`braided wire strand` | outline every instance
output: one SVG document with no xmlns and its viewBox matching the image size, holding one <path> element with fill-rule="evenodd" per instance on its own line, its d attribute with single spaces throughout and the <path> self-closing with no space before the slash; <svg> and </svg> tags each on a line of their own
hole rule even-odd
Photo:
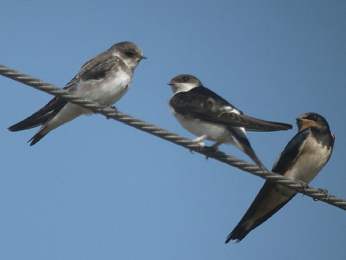
<svg viewBox="0 0 346 260">
<path fill-rule="evenodd" d="M 85 99 L 70 93 L 64 89 L 60 89 L 51 84 L 47 83 L 15 70 L 11 69 L 4 65 L 0 65 L 0 74 L 6 77 L 32 87 L 36 89 L 64 99 L 72 103 L 74 103 L 104 116 L 108 119 L 113 119 L 140 130 L 190 150 L 214 159 L 239 169 L 270 181 L 284 186 L 297 192 L 307 195 L 315 200 L 319 200 L 344 210 L 346 210 L 346 200 L 342 199 L 330 194 L 327 190 L 314 188 L 299 180 L 294 180 L 272 172 L 265 171 L 254 164 L 252 164 L 220 151 L 216 151 L 203 147 L 188 139 L 144 121 L 123 113 L 112 107 L 101 107 L 96 103 Z"/>
</svg>

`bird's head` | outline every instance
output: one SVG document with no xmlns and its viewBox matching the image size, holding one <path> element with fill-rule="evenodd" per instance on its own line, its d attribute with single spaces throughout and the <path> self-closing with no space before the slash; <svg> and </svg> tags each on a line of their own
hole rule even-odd
<svg viewBox="0 0 346 260">
<path fill-rule="evenodd" d="M 320 130 L 329 130 L 329 125 L 326 119 L 322 116 L 316 113 L 310 112 L 300 115 L 296 120 L 297 120 L 297 125 L 299 129 L 299 131 L 301 131 L 307 128 L 314 128 Z"/>
<path fill-rule="evenodd" d="M 171 79 L 171 81 L 167 84 L 170 85 L 173 92 L 175 94 L 179 92 L 186 92 L 194 88 L 202 86 L 202 84 L 200 80 L 196 77 L 192 75 L 186 74 L 180 74 Z"/>
<path fill-rule="evenodd" d="M 110 51 L 111 51 L 113 55 L 118 57 L 125 62 L 126 65 L 133 70 L 139 63 L 142 59 L 146 59 L 146 58 L 143 54 L 142 50 L 135 44 L 131 42 L 126 41 L 124 42 L 120 42 L 113 45 L 109 50 Z"/>
</svg>

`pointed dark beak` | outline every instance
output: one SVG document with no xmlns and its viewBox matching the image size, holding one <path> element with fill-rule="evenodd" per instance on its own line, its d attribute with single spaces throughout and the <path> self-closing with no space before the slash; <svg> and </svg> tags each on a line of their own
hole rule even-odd
<svg viewBox="0 0 346 260">
<path fill-rule="evenodd" d="M 141 56 L 141 60 L 145 59 L 149 59 L 145 56 Z"/>
<path fill-rule="evenodd" d="M 174 83 L 170 82 L 168 83 L 167 84 L 167 85 L 172 86 L 174 85 L 172 84 Z"/>
</svg>

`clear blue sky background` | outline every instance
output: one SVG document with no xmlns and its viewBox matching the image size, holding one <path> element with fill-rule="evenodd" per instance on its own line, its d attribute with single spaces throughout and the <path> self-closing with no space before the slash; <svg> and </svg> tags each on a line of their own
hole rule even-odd
<svg viewBox="0 0 346 260">
<path fill-rule="evenodd" d="M 238 244 L 224 245 L 225 237 L 237 223 L 263 183 L 263 180 L 217 162 L 200 156 L 119 123 L 96 116 L 83 117 L 54 131 L 32 148 L 26 142 L 36 130 L 10 134 L 6 128 L 46 103 L 52 97 L 0 76 L 1 95 L 0 116 L 1 164 L 0 179 L 0 259 L 72 259 L 166 259 L 346 259 L 346 212 L 303 196 L 299 195 L 281 211 Z M 198 76 L 205 84 L 246 112 L 257 117 L 294 123 L 300 112 L 317 111 L 327 118 L 336 137 L 336 145 L 332 159 L 312 184 L 346 198 L 345 156 L 346 138 L 345 110 L 346 82 L 346 1 L 203 1 L 60 1 L 8 1 L 2 3 L 0 11 L 1 35 L 0 62 L 60 86 L 70 80 L 84 62 L 117 41 L 130 40 L 139 44 L 149 58 L 138 67 L 132 87 L 128 93 L 117 105 L 120 110 L 189 137 L 193 137 L 179 126 L 170 113 L 167 103 L 171 93 L 166 83 L 178 73 L 192 73 Z M 250 133 L 249 137 L 262 161 L 270 168 L 280 152 L 297 130 L 276 133 Z M 222 146 L 225 151 L 247 159 L 232 146 Z"/>
</svg>

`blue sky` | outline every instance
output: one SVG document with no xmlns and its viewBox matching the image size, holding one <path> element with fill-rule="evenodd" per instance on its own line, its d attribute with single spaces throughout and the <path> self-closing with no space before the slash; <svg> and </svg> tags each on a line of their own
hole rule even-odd
<svg viewBox="0 0 346 260">
<path fill-rule="evenodd" d="M 2 95 L 0 115 L 1 164 L 0 183 L 0 259 L 187 259 L 346 259 L 346 224 L 344 211 L 299 195 L 271 219 L 248 235 L 241 243 L 228 245 L 223 243 L 226 236 L 238 222 L 263 183 L 263 180 L 195 154 L 119 123 L 96 116 L 82 117 L 54 131 L 32 148 L 26 142 L 36 130 L 14 133 L 6 131 L 8 126 L 30 114 L 48 101 L 52 97 L 0 76 Z M 343 151 L 346 145 L 345 102 L 346 62 L 346 3 L 342 1 L 183 1 L 39 1 L 8 1 L 2 4 L 0 12 L 1 34 L 0 63 L 10 66 L 62 87 L 79 69 L 84 62 L 117 41 L 130 40 L 136 42 L 149 58 L 138 67 L 130 92 L 116 105 L 120 110 L 188 137 L 193 137 L 178 125 L 166 105 L 171 93 L 166 83 L 178 73 L 193 73 L 209 87 L 249 114 L 266 119 L 294 123 L 297 116 L 303 112 L 314 111 L 326 116 L 336 137 L 335 149 L 331 160 L 312 184 L 317 187 L 326 188 L 333 194 L 346 198 L 345 155 Z M 287 132 L 267 133 L 250 133 L 249 137 L 258 155 L 269 168 L 285 145 L 295 133 L 295 129 Z M 223 151 L 248 159 L 231 146 L 222 146 Z"/>
</svg>

